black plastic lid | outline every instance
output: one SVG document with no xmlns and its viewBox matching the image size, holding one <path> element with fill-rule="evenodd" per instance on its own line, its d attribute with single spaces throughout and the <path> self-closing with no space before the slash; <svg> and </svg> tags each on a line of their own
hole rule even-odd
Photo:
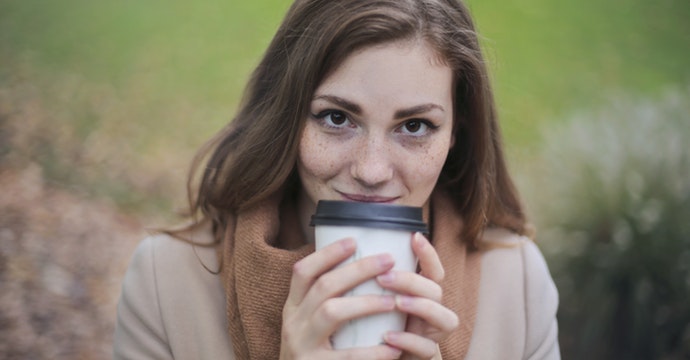
<svg viewBox="0 0 690 360">
<path fill-rule="evenodd" d="M 317 203 L 316 213 L 312 215 L 310 225 L 313 226 L 321 225 L 342 226 L 357 226 L 398 230 L 427 233 L 428 229 L 426 224 L 423 220 L 423 213 L 421 207 L 416 207 L 387 204 L 322 200 Z"/>
</svg>

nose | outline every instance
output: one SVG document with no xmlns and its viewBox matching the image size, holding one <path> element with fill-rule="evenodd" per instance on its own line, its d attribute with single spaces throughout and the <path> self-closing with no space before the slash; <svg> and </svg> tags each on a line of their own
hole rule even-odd
<svg viewBox="0 0 690 360">
<path fill-rule="evenodd" d="M 391 150 L 384 140 L 377 138 L 366 138 L 355 153 L 355 157 L 352 163 L 350 172 L 352 177 L 363 186 L 370 188 L 379 186 L 392 179 L 394 172 L 391 156 Z"/>
</svg>

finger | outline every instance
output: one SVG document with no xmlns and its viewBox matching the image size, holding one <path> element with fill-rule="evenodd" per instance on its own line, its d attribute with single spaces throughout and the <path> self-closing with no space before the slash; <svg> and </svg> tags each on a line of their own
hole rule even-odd
<svg viewBox="0 0 690 360">
<path fill-rule="evenodd" d="M 324 359 L 352 360 L 369 359 L 380 360 L 399 359 L 402 354 L 402 350 L 396 348 L 385 344 L 377 345 L 377 346 L 361 348 L 356 348 L 340 350 L 323 354 L 323 355 L 315 358 Z"/>
<path fill-rule="evenodd" d="M 317 279 L 304 297 L 303 304 L 303 309 L 314 309 L 327 299 L 342 295 L 349 290 L 365 281 L 390 270 L 394 265 L 394 260 L 391 255 L 386 253 L 369 256 L 330 271 L 324 274 Z"/>
<path fill-rule="evenodd" d="M 412 245 L 414 253 L 418 257 L 422 275 L 430 279 L 435 282 L 440 283 L 444 277 L 444 270 L 438 255 L 435 249 L 421 233 L 417 232 L 413 237 Z"/>
<path fill-rule="evenodd" d="M 293 270 L 290 290 L 286 301 L 286 305 L 296 305 L 300 303 L 316 279 L 322 274 L 326 272 L 349 257 L 355 252 L 356 244 L 353 239 L 348 238 L 336 242 L 325 247 L 305 257 L 293 265 Z"/>
<path fill-rule="evenodd" d="M 457 316 L 454 312 L 442 305 L 429 299 L 417 297 L 412 297 L 399 294 L 396 298 L 396 308 L 405 313 L 416 316 L 425 321 L 432 327 L 437 329 L 445 333 L 451 332 L 460 324 Z"/>
<path fill-rule="evenodd" d="M 389 312 L 395 309 L 395 301 L 394 296 L 366 295 L 364 296 L 338 297 L 329 299 L 322 303 L 317 310 L 313 312 L 312 316 L 314 323 L 314 332 L 317 334 L 331 334 L 337 330 L 341 325 L 353 319 L 384 312 Z"/>
<path fill-rule="evenodd" d="M 438 346 L 436 342 L 432 340 L 419 335 L 406 332 L 389 332 L 384 335 L 384 339 L 387 344 L 400 349 L 422 359 L 432 359 L 437 354 Z"/>
<path fill-rule="evenodd" d="M 384 288 L 392 291 L 396 293 L 419 297 L 424 297 L 440 303 L 442 299 L 442 289 L 440 285 L 430 279 L 424 277 L 412 272 L 402 271 L 390 271 L 376 277 L 377 282 Z"/>
</svg>

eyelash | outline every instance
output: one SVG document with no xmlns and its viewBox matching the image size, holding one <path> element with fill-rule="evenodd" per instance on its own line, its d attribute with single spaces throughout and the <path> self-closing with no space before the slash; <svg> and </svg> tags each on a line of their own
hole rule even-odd
<svg viewBox="0 0 690 360">
<path fill-rule="evenodd" d="M 423 137 L 433 131 L 439 128 L 439 126 L 426 119 L 410 119 L 405 121 L 404 121 L 400 127 L 401 131 L 405 131 L 405 126 L 412 122 L 418 122 L 422 125 L 426 126 L 426 130 L 423 134 L 419 135 L 415 135 L 414 133 L 408 133 L 412 136 L 419 137 Z"/>
<path fill-rule="evenodd" d="M 341 125 L 333 125 L 326 123 L 326 117 L 335 114 L 339 114 L 345 117 L 346 122 L 351 122 L 349 117 L 344 111 L 328 109 L 320 112 L 317 114 L 311 114 L 317 120 L 324 126 L 331 129 L 340 129 L 346 126 Z"/>
<path fill-rule="evenodd" d="M 326 123 L 326 117 L 335 114 L 339 114 L 345 117 L 345 121 L 351 122 L 350 118 L 344 111 L 338 110 L 329 109 L 320 112 L 316 114 L 312 114 L 312 117 L 319 121 L 322 125 L 328 128 L 333 129 L 341 129 L 345 127 L 345 125 L 333 125 Z M 415 118 L 406 120 L 401 124 L 399 128 L 402 133 L 406 125 L 412 122 L 418 122 L 422 125 L 426 126 L 427 130 L 423 134 L 419 135 L 415 135 L 414 133 L 409 133 L 409 136 L 421 138 L 429 134 L 440 127 L 427 119 L 419 119 Z"/>
</svg>

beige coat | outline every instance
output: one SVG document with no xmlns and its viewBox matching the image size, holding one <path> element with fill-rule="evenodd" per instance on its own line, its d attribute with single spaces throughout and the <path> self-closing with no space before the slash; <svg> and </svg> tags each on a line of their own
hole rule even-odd
<svg viewBox="0 0 690 360">
<path fill-rule="evenodd" d="M 114 359 L 234 359 L 233 350 L 228 335 L 225 296 L 219 277 L 210 273 L 200 263 L 211 269 L 217 269 L 218 263 L 213 249 L 192 246 L 164 235 L 157 235 L 146 239 L 138 246 L 125 277 L 117 315 L 117 325 L 114 338 Z M 541 253 L 533 242 L 503 230 L 490 230 L 485 233 L 485 240 L 506 246 L 486 251 L 482 256 L 481 277 L 476 321 L 469 350 L 466 359 L 496 360 L 515 359 L 560 359 L 557 335 L 556 313 L 558 305 L 558 294 Z"/>
</svg>

